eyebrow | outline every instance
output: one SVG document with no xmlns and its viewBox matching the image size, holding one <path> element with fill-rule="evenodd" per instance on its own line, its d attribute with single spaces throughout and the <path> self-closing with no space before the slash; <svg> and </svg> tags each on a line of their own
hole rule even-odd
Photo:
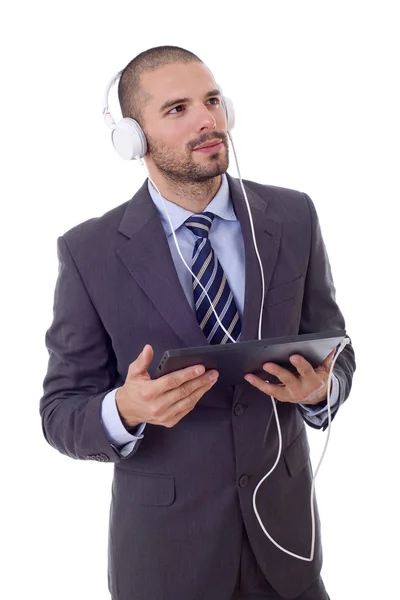
<svg viewBox="0 0 400 600">
<path fill-rule="evenodd" d="M 160 107 L 159 112 L 164 112 L 167 108 L 171 108 L 172 106 L 182 104 L 188 102 L 189 102 L 190 98 L 186 97 L 182 98 L 180 98 L 172 100 L 167 101 Z M 216 88 L 206 93 L 205 98 L 215 97 L 220 95 L 220 91 Z"/>
</svg>

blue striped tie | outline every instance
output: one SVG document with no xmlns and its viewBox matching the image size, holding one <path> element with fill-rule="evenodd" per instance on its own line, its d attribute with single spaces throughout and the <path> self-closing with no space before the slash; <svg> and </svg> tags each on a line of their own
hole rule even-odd
<svg viewBox="0 0 400 600">
<path fill-rule="evenodd" d="M 220 326 L 210 305 L 211 301 L 220 320 L 233 339 L 237 341 L 241 331 L 240 317 L 228 281 L 208 238 L 210 229 L 215 215 L 209 212 L 192 215 L 185 223 L 186 227 L 198 238 L 195 243 L 192 258 L 191 269 L 207 292 L 209 300 L 201 287 L 192 275 L 195 306 L 197 320 L 207 339 L 210 344 L 224 344 L 232 341 Z"/>
</svg>

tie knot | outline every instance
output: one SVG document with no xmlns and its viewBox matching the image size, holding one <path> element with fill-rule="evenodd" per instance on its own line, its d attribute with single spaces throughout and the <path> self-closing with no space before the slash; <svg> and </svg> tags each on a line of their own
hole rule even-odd
<svg viewBox="0 0 400 600">
<path fill-rule="evenodd" d="M 208 238 L 209 233 L 215 214 L 208 212 L 198 214 L 194 214 L 185 221 L 185 226 L 190 230 L 198 237 L 204 238 Z"/>
</svg>

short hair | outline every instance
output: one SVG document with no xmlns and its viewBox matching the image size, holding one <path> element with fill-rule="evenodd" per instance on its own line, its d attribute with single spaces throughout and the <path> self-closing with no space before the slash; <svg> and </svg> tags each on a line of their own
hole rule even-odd
<svg viewBox="0 0 400 600">
<path fill-rule="evenodd" d="M 130 117 L 142 124 L 143 109 L 149 96 L 142 87 L 140 78 L 142 73 L 154 70 L 161 66 L 174 63 L 188 63 L 197 61 L 202 62 L 195 54 L 185 49 L 175 46 L 158 46 L 147 50 L 141 53 L 131 60 L 123 70 L 119 79 L 118 92 L 118 96 L 123 117 Z"/>
</svg>

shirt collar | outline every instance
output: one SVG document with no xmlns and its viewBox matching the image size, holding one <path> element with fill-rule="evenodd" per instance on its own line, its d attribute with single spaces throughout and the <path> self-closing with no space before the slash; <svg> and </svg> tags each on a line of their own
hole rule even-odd
<svg viewBox="0 0 400 600">
<path fill-rule="evenodd" d="M 209 203 L 204 212 L 211 212 L 222 219 L 236 221 L 237 217 L 234 210 L 230 195 L 229 187 L 226 175 L 222 174 L 221 185 L 213 199 Z M 164 198 L 165 204 L 175 232 L 193 213 Z M 163 203 L 158 193 L 148 178 L 148 189 L 151 197 L 158 210 L 163 227 L 167 236 L 172 235 L 170 223 L 164 209 Z"/>
</svg>

